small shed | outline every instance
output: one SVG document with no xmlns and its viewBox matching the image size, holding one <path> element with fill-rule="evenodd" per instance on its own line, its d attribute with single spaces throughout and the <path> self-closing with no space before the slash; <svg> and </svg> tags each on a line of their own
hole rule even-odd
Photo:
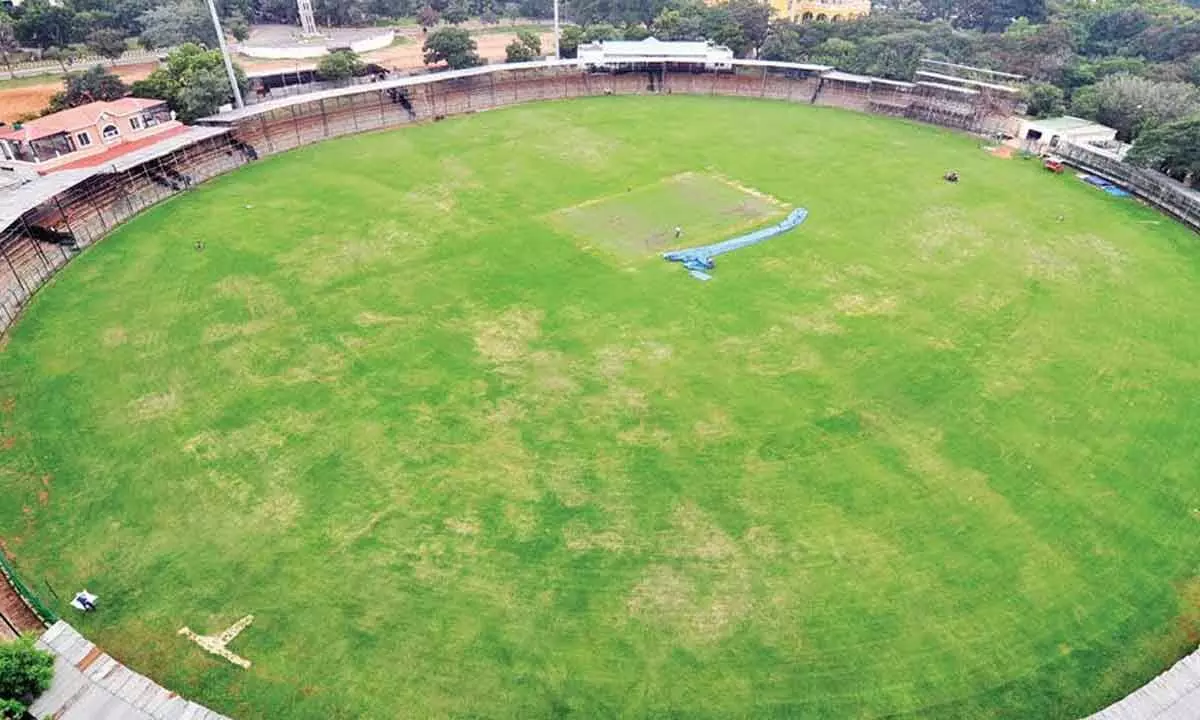
<svg viewBox="0 0 1200 720">
<path fill-rule="evenodd" d="M 1106 146 L 1116 143 L 1117 130 L 1089 120 L 1071 116 L 1042 119 L 1023 119 L 1018 130 L 1017 138 L 1025 150 L 1039 154 L 1052 151 L 1061 142 L 1069 142 L 1075 145 L 1086 146 Z"/>
</svg>

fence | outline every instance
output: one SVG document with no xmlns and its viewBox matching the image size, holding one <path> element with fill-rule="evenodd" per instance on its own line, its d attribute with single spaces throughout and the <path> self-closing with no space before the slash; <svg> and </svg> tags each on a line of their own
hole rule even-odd
<svg viewBox="0 0 1200 720">
<path fill-rule="evenodd" d="M 981 134 L 992 133 L 1012 111 L 1012 103 L 978 92 L 955 95 L 947 91 L 935 92 L 921 85 L 839 73 L 824 73 L 809 66 L 775 63 L 735 64 L 731 72 L 701 72 L 693 68 L 665 62 L 643 63 L 611 72 L 591 72 L 574 61 L 503 65 L 396 79 L 323 91 L 292 98 L 278 98 L 201 121 L 206 124 L 231 127 L 241 141 L 253 146 L 261 155 L 280 152 L 328 138 L 534 101 L 605 95 L 686 94 L 767 98 L 803 104 L 817 104 L 902 117 Z"/>
<path fill-rule="evenodd" d="M 65 265 L 81 250 L 98 241 L 119 224 L 145 209 L 200 182 L 244 164 L 247 160 L 247 150 L 227 134 L 202 140 L 123 170 L 112 169 L 92 174 L 24 212 L 17 220 L 0 230 L 0 332 L 9 327 L 32 296 L 55 272 Z"/>
<path fill-rule="evenodd" d="M 1160 173 L 1135 167 L 1090 149 L 1070 143 L 1061 142 L 1054 146 L 1053 151 L 1068 163 L 1116 183 L 1161 210 L 1173 216 L 1196 231 L 1200 231 L 1200 192 L 1192 190 Z"/>
<path fill-rule="evenodd" d="M 160 50 L 128 50 L 115 60 L 92 54 L 75 56 L 65 63 L 65 71 L 70 72 L 82 71 L 94 65 L 117 66 L 155 62 L 172 47 Z M 11 67 L 5 65 L 0 72 L 0 80 L 55 74 L 62 74 L 64 70 L 64 63 L 53 59 L 43 59 L 12 63 Z"/>
<path fill-rule="evenodd" d="M 30 591 L 19 578 L 1 551 L 0 553 L 0 583 L 5 583 L 16 596 L 15 600 L 21 603 L 33 613 L 43 625 L 49 625 L 58 620 L 58 616 L 41 602 L 37 595 Z M 29 630 L 34 628 L 22 627 L 17 627 L 16 630 Z M 0 588 L 0 593 L 4 592 L 6 588 Z"/>
</svg>

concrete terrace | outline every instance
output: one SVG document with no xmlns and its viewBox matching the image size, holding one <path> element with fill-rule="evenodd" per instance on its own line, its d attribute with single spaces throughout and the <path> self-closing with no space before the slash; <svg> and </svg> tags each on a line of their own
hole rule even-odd
<svg viewBox="0 0 1200 720">
<path fill-rule="evenodd" d="M 37 640 L 37 647 L 55 654 L 55 673 L 52 687 L 34 702 L 29 711 L 35 718 L 61 720 L 230 720 L 224 716 L 183 698 L 124 666 L 83 637 L 67 623 L 59 620 Z"/>
</svg>

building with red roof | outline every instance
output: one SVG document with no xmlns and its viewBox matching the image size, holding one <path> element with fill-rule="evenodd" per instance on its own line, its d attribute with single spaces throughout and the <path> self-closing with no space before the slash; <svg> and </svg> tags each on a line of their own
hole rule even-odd
<svg viewBox="0 0 1200 720">
<path fill-rule="evenodd" d="M 127 145 L 133 148 L 144 146 L 149 138 L 181 128 L 163 100 L 128 97 L 113 101 L 100 101 L 55 113 L 27 122 L 0 129 L 0 161 L 35 170 L 40 173 L 52 172 L 70 164 L 74 168 L 120 155 Z"/>
</svg>

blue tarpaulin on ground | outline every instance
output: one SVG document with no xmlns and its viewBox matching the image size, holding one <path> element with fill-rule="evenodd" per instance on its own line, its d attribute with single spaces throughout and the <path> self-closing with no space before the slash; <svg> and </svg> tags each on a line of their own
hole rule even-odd
<svg viewBox="0 0 1200 720">
<path fill-rule="evenodd" d="M 1116 185 L 1105 179 L 1097 176 L 1086 174 L 1081 174 L 1077 176 L 1085 182 L 1090 184 L 1103 190 L 1107 193 L 1115 197 L 1127 197 L 1131 194 Z"/>
<path fill-rule="evenodd" d="M 713 257 L 759 243 L 797 227 L 807 219 L 808 211 L 803 208 L 797 208 L 778 224 L 757 230 L 751 233 L 710 245 L 664 253 L 664 259 L 674 262 L 680 262 L 697 279 L 707 280 L 711 277 L 705 271 L 711 270 L 716 266 Z"/>
</svg>

